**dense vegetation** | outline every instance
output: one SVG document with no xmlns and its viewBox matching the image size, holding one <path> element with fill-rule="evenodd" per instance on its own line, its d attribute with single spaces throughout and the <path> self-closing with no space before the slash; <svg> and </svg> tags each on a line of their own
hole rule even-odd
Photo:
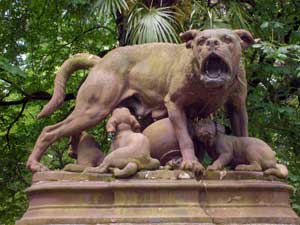
<svg viewBox="0 0 300 225">
<path fill-rule="evenodd" d="M 68 95 L 64 107 L 56 112 L 49 118 L 38 121 L 34 118 L 52 94 L 55 71 L 70 55 L 80 52 L 88 52 L 102 56 L 109 50 L 121 45 L 158 41 L 179 42 L 178 33 L 191 28 L 201 29 L 218 27 L 239 28 L 249 29 L 260 40 L 253 47 L 245 52 L 245 60 L 249 87 L 248 106 L 251 136 L 262 138 L 274 148 L 280 161 L 288 165 L 290 173 L 288 182 L 294 186 L 293 207 L 299 212 L 300 158 L 300 88 L 300 2 L 289 0 L 205 0 L 190 1 L 170 0 L 165 1 L 151 0 L 100 0 L 96 1 L 88 0 L 0 0 L 0 156 L 0 224 L 11 224 L 23 214 L 27 206 L 24 190 L 30 183 L 31 175 L 25 168 L 25 163 L 36 139 L 44 126 L 57 122 L 66 117 L 74 105 L 74 96 L 87 71 L 78 72 L 68 83 Z M 55 143 L 42 161 L 52 169 L 61 168 L 71 160 L 66 154 L 68 139 Z M 109 144 L 102 123 L 94 131 L 104 150 Z"/>
</svg>

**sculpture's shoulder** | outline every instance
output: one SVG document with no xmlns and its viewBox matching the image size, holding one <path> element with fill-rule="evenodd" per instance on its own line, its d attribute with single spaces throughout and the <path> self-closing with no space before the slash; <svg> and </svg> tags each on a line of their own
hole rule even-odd
<svg viewBox="0 0 300 225">
<path fill-rule="evenodd" d="M 228 135 L 221 133 L 220 133 L 216 135 L 213 140 L 214 140 L 213 145 L 214 143 L 214 148 L 216 148 L 218 152 L 223 152 L 226 148 L 226 151 L 234 152 L 237 151 L 239 152 L 242 145 L 241 144 L 241 139 L 238 139 L 241 137 L 237 137 L 232 135 Z"/>
<path fill-rule="evenodd" d="M 185 44 L 168 43 L 164 42 L 154 42 L 152 43 L 147 43 L 141 44 L 131 45 L 120 47 L 118 48 L 121 49 L 141 49 L 148 50 L 155 49 L 168 50 L 185 49 Z"/>
<path fill-rule="evenodd" d="M 113 56 L 122 55 L 128 57 L 138 57 L 148 55 L 152 55 L 153 54 L 158 55 L 162 57 L 165 55 L 163 54 L 169 55 L 171 56 L 184 54 L 187 50 L 184 44 L 166 43 L 145 43 L 147 44 L 132 45 L 119 47 L 114 49 L 108 53 L 105 57 L 109 57 Z"/>
<path fill-rule="evenodd" d="M 267 143 L 260 139 L 255 137 L 235 137 L 237 141 L 238 141 L 247 145 L 267 145 Z"/>
</svg>

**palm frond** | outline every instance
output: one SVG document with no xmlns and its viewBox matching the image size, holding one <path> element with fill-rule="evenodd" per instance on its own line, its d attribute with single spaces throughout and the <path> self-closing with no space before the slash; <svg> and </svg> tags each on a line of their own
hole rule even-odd
<svg viewBox="0 0 300 225">
<path fill-rule="evenodd" d="M 228 23 L 232 24 L 232 27 L 239 28 L 250 29 L 251 25 L 250 26 L 249 21 L 251 21 L 251 14 L 250 16 L 246 7 L 245 9 L 245 4 L 242 4 L 235 1 L 229 1 L 229 5 L 226 7 L 228 7 L 227 16 Z"/>
<path fill-rule="evenodd" d="M 235 0 L 227 0 L 221 1 L 213 7 L 209 7 L 206 2 L 199 0 L 194 0 L 193 8 L 194 8 L 193 12 L 191 16 L 191 24 L 195 27 L 202 29 L 213 28 L 239 28 L 250 29 L 251 25 L 250 25 L 249 21 L 251 21 L 251 17 L 248 11 L 249 5 L 241 3 Z"/>
<path fill-rule="evenodd" d="M 97 1 L 94 6 L 95 9 L 99 9 L 99 13 L 101 16 L 112 15 L 115 17 L 116 17 L 117 12 L 121 13 L 123 9 L 124 10 L 129 10 L 128 4 L 127 4 L 126 0 L 97 0 Z"/>
<path fill-rule="evenodd" d="M 179 26 L 179 24 L 176 18 L 179 14 L 174 9 L 174 7 L 164 7 L 158 8 L 152 7 L 148 7 L 142 4 L 136 6 L 134 10 L 133 10 L 128 19 L 128 24 L 126 38 L 127 43 L 134 44 L 138 44 L 152 42 L 177 42 L 178 38 L 176 30 Z"/>
<path fill-rule="evenodd" d="M 219 15 L 218 16 L 219 12 L 214 6 L 214 8 L 210 8 L 207 4 L 206 2 L 199 0 L 195 0 L 193 3 L 193 9 L 192 13 L 190 17 L 190 21 L 191 25 L 190 28 L 196 28 L 201 30 L 215 27 L 215 23 L 216 19 Z"/>
</svg>

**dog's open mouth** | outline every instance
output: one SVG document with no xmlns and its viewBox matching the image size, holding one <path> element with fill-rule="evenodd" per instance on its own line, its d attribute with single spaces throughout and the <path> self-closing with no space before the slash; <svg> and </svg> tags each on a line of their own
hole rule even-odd
<svg viewBox="0 0 300 225">
<path fill-rule="evenodd" d="M 210 78 L 218 78 L 229 73 L 229 67 L 227 64 L 221 57 L 214 53 L 212 53 L 204 59 L 202 66 L 202 74 L 203 74 Z"/>
</svg>

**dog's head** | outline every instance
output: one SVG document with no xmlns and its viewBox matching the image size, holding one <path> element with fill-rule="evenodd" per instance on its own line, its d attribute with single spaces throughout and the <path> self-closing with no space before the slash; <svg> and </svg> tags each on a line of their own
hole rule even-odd
<svg viewBox="0 0 300 225">
<path fill-rule="evenodd" d="M 240 61 L 242 53 L 242 50 L 255 43 L 252 35 L 248 31 L 244 30 L 215 29 L 204 30 L 205 31 L 189 30 L 179 35 L 186 43 L 186 48 L 192 48 L 194 55 L 197 68 L 197 72 L 206 87 L 211 89 L 217 88 L 226 87 L 234 77 L 238 75 Z"/>
<path fill-rule="evenodd" d="M 196 137 L 201 141 L 205 142 L 210 140 L 214 137 L 219 133 L 224 134 L 225 132 L 225 127 L 220 124 L 216 122 L 209 119 L 202 119 L 194 123 L 194 132 Z"/>
</svg>

